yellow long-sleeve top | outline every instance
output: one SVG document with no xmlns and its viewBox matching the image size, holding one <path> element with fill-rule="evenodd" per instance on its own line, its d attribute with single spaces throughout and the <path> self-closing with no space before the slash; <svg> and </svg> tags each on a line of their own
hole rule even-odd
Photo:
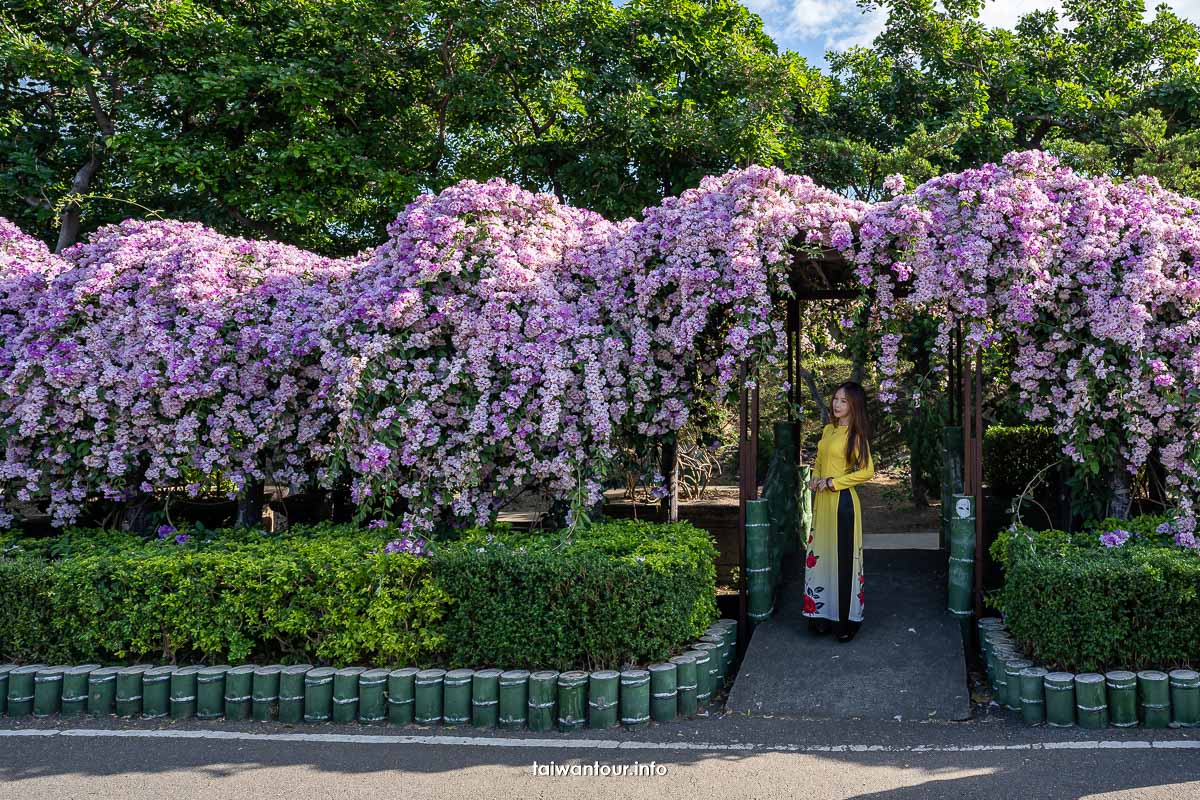
<svg viewBox="0 0 1200 800">
<path fill-rule="evenodd" d="M 848 426 L 840 426 L 828 423 L 824 428 L 818 446 L 815 470 L 818 477 L 831 477 L 834 490 L 842 490 L 869 480 L 874 476 L 874 468 L 869 445 L 865 464 L 857 471 L 850 471 L 845 455 Z"/>
</svg>

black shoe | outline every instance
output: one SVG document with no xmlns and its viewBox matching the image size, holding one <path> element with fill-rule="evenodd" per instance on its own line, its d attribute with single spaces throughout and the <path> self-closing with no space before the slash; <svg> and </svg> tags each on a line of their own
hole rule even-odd
<svg viewBox="0 0 1200 800">
<path fill-rule="evenodd" d="M 851 641 L 855 637 L 855 633 L 840 633 L 836 638 L 839 643 L 846 643 Z"/>
<path fill-rule="evenodd" d="M 831 624 L 828 620 L 809 618 L 808 623 L 809 631 L 817 635 L 825 635 L 830 633 L 832 629 Z"/>
</svg>

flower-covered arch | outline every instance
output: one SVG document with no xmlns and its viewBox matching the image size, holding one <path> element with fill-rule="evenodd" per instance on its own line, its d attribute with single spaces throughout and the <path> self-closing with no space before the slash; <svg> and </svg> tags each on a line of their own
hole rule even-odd
<svg viewBox="0 0 1200 800">
<path fill-rule="evenodd" d="M 296 483 L 345 471 L 362 506 L 418 529 L 488 521 L 506 499 L 535 486 L 571 503 L 574 523 L 593 505 L 619 441 L 647 442 L 681 429 L 701 394 L 729 396 L 749 387 L 740 369 L 781 363 L 789 346 L 784 309 L 795 308 L 796 271 L 837 253 L 871 298 L 885 403 L 895 399 L 900 297 L 942 319 L 940 349 L 947 349 L 951 327 L 963 323 L 967 356 L 1009 335 L 1021 346 L 1016 386 L 1032 420 L 1051 417 L 1069 456 L 1134 471 L 1157 447 L 1179 506 L 1179 542 L 1193 543 L 1200 388 L 1196 201 L 1166 191 L 1150 178 L 1124 183 L 1074 174 L 1045 153 L 1030 150 L 983 167 L 934 179 L 906 194 L 898 178 L 888 179 L 896 197 L 873 205 L 852 201 L 778 169 L 751 167 L 711 178 L 633 219 L 615 223 L 499 180 L 463 183 L 413 202 L 389 228 L 387 242 L 355 259 L 328 260 L 278 245 L 234 239 L 182 223 L 133 223 L 108 227 L 58 259 L 5 227 L 0 264 L 0 323 L 13 330 L 0 359 L 1 487 L 7 496 L 45 495 L 59 520 L 70 520 L 84 494 L 158 488 L 187 469 L 224 469 L 244 480 L 266 477 Z M 118 375 L 101 398 L 79 375 Z M 105 342 L 106 331 L 120 331 L 129 340 L 118 349 Z M 64 388 L 68 401 L 45 401 Z"/>
</svg>

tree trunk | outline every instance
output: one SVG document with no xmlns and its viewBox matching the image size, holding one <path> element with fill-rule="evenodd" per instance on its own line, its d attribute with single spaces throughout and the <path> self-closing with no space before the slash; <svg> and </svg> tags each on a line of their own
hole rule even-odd
<svg viewBox="0 0 1200 800">
<path fill-rule="evenodd" d="M 60 231 L 55 250 L 56 254 L 71 246 L 78 240 L 81 224 L 82 207 L 77 203 L 72 201 L 64 210 L 61 217 Z M 89 159 L 78 171 L 72 183 L 71 190 L 71 195 L 83 195 L 89 189 L 92 180 L 99 168 L 100 162 L 98 155 L 93 151 Z"/>
<path fill-rule="evenodd" d="M 1128 463 L 1124 455 L 1118 454 L 1109 477 L 1110 498 L 1107 511 L 1107 516 L 1127 520 L 1131 504 L 1130 489 L 1130 474 L 1127 469 Z"/>
<path fill-rule="evenodd" d="M 830 423 L 828 406 L 817 387 L 813 373 L 803 367 L 797 366 L 797 374 L 803 381 L 807 387 L 820 413 L 823 425 Z"/>
</svg>

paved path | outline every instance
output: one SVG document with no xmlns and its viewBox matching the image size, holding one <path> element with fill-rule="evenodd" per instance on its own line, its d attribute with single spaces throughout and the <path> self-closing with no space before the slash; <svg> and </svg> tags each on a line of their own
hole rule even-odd
<svg viewBox="0 0 1200 800">
<path fill-rule="evenodd" d="M 726 704 L 730 710 L 758 714 L 792 715 L 810 718 L 898 720 L 960 720 L 969 717 L 970 707 L 960 624 L 946 609 L 946 554 L 942 551 L 896 550 L 869 550 L 864 552 L 867 595 L 865 622 L 854 640 L 843 645 L 830 636 L 816 636 L 808 632 L 806 619 L 802 616 L 803 586 L 798 563 L 785 565 L 785 580 L 776 599 L 776 614 L 755 628 Z"/>
<path fill-rule="evenodd" d="M 645 730 L 516 735 L 430 727 L 365 729 L 361 726 L 122 721 L 0 720 L 0 797 L 27 800 L 116 797 L 125 800 L 212 800 L 241 797 L 268 800 L 494 798 L 728 798 L 739 800 L 758 798 L 885 798 L 889 800 L 1038 798 L 1157 798 L 1183 800 L 1200 797 L 1200 731 L 1030 729 L 1004 717 L 968 722 L 803 721 L 729 716 L 655 725 Z M 622 767 L 632 774 L 611 774 Z"/>
</svg>

